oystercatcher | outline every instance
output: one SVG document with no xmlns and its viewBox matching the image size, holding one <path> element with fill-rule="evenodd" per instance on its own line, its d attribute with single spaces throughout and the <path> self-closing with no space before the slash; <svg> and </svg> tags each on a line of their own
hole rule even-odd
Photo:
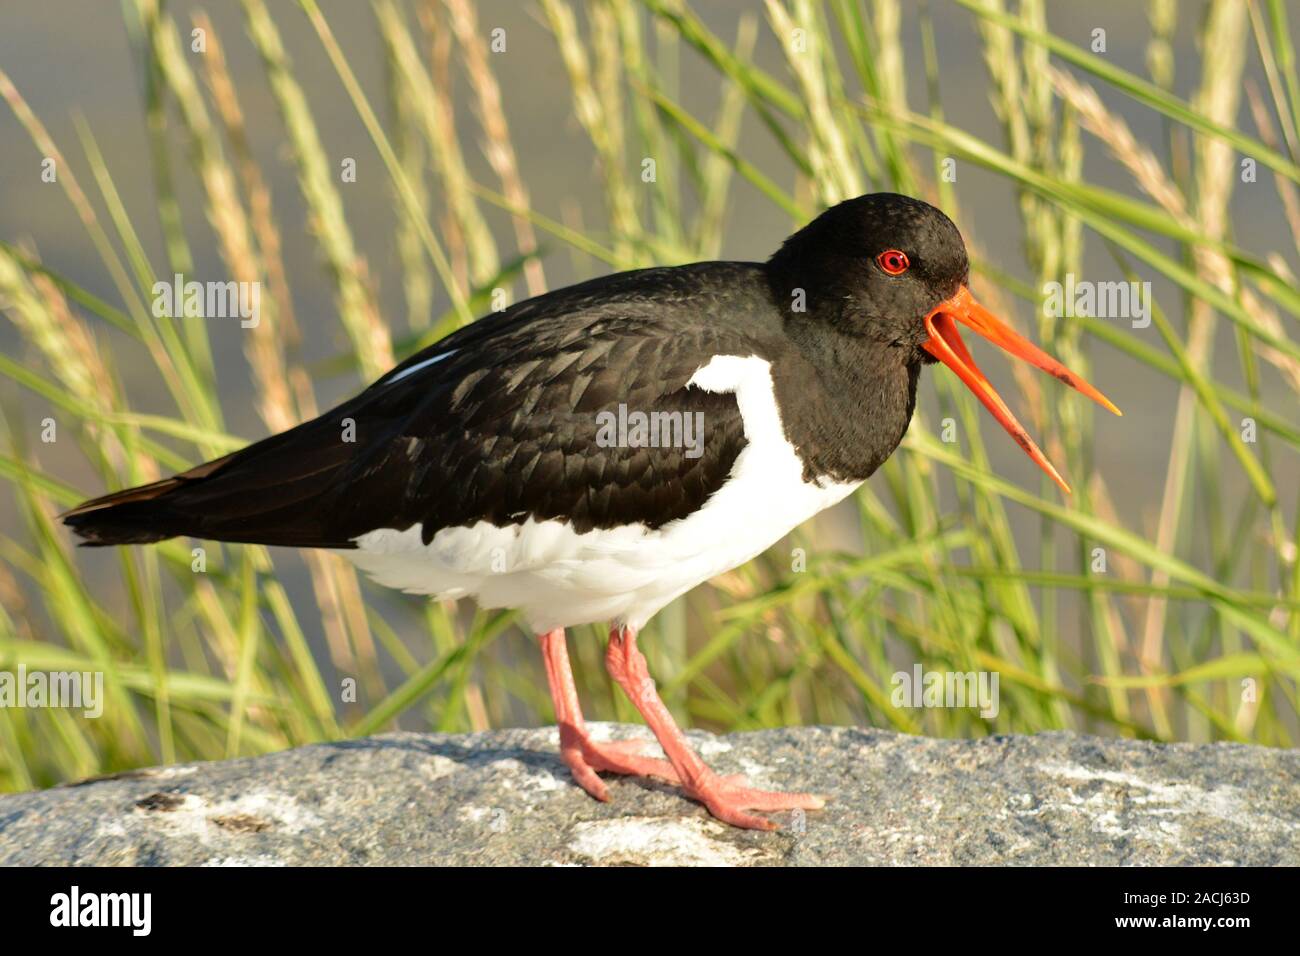
<svg viewBox="0 0 1300 956">
<path fill-rule="evenodd" d="M 483 607 L 517 608 L 539 638 L 559 728 L 561 755 L 579 785 L 598 800 L 609 799 L 600 772 L 658 777 L 678 784 L 717 818 L 738 826 L 771 829 L 775 823 L 751 811 L 821 808 L 817 795 L 761 791 L 713 772 L 692 749 L 658 695 L 636 642 L 637 632 L 657 610 L 702 582 L 753 558 L 807 519 L 851 494 L 899 446 L 913 413 L 921 367 L 939 360 L 953 370 L 1024 449 L 1065 491 L 1069 489 L 977 367 L 957 331 L 958 322 L 1117 412 L 1101 394 L 978 305 L 967 290 L 968 260 L 962 237 L 950 218 L 924 202 L 897 194 L 872 194 L 839 203 L 793 234 L 767 262 L 709 262 L 623 272 L 539 296 L 472 323 L 403 362 L 354 398 L 313 420 L 170 478 L 89 501 L 61 517 L 89 545 L 146 543 L 174 536 L 340 550 L 383 585 L 442 598 L 472 597 Z M 611 620 L 605 664 L 656 735 L 668 760 L 647 756 L 640 742 L 594 742 L 585 727 L 566 652 L 565 627 Z"/>
</svg>

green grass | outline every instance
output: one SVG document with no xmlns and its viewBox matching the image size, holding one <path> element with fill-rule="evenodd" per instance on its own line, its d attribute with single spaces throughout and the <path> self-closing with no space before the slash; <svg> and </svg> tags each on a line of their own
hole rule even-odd
<svg viewBox="0 0 1300 956">
<path fill-rule="evenodd" d="M 382 84 L 366 89 L 313 0 L 293 8 L 243 0 L 246 34 L 219 36 L 207 18 L 177 24 L 156 0 L 126 2 L 126 27 L 143 78 L 153 200 L 128 209 L 97 143 L 112 132 L 81 119 L 76 143 L 56 143 L 3 72 L 0 92 L 31 139 L 3 144 L 7 163 L 56 156 L 60 185 L 117 292 L 111 302 L 87 292 L 88 277 L 58 274 L 13 236 L 0 236 L 0 306 L 28 347 L 22 356 L 0 356 L 0 375 L 85 458 L 80 472 L 51 473 L 30 417 L 2 409 L 0 480 L 16 531 L 0 539 L 0 668 L 102 670 L 108 698 L 100 720 L 57 709 L 0 709 L 0 789 L 21 789 L 162 761 L 221 758 L 402 726 L 456 731 L 552 718 L 532 640 L 509 616 L 381 595 L 335 555 L 305 555 L 312 598 L 292 601 L 266 548 L 207 544 L 206 571 L 193 570 L 195 541 L 119 550 L 113 580 L 86 580 L 85 559 L 53 516 L 84 498 L 181 469 L 319 412 L 313 381 L 365 382 L 405 355 L 488 309 L 493 288 L 541 291 L 548 262 L 570 255 L 584 273 L 716 257 L 728 232 L 728 199 L 769 203 L 796 227 L 831 202 L 865 191 L 896 189 L 937 202 L 963 225 L 974 256 L 976 294 L 1005 315 L 1039 316 L 1028 333 L 1104 388 L 1108 363 L 1121 357 L 1178 394 L 1165 431 L 1148 438 L 1169 455 L 1160 474 L 1099 471 L 1092 409 L 1074 393 L 1017 373 L 1017 406 L 1077 491 L 1065 500 L 1046 479 L 1020 486 L 992 465 L 1010 446 L 952 375 L 926 375 L 924 404 L 902 448 L 857 496 L 853 547 L 829 550 L 812 526 L 661 613 L 644 642 L 666 700 L 684 722 L 728 730 L 801 723 L 855 723 L 949 736 L 1066 728 L 1161 739 L 1297 744 L 1300 600 L 1295 474 L 1300 442 L 1300 301 L 1291 270 L 1300 247 L 1300 88 L 1283 0 L 1210 3 L 1206 21 L 1216 55 L 1188 63 L 1190 97 L 1172 88 L 1172 4 L 1151 3 L 1145 77 L 1054 33 L 1041 1 L 933 0 L 909 19 L 895 0 L 774 0 L 737 18 L 734 36 L 717 36 L 691 7 L 675 0 L 540 1 L 537 10 L 572 92 L 572 151 L 597 165 L 605 218 L 595 229 L 539 213 L 500 105 L 512 92 L 494 76 L 488 31 L 469 0 L 372 5 L 387 64 Z M 154 318 L 149 292 L 156 279 L 189 270 L 198 240 L 214 239 L 230 278 L 263 283 L 263 320 L 245 336 L 245 357 L 263 430 L 230 435 L 204 322 Z M 367 264 L 388 251 L 360 249 L 314 116 L 341 107 L 355 110 L 379 158 L 396 220 L 405 315 L 382 317 Z M 1086 250 L 1103 250 L 1119 274 L 1168 286 L 1145 335 L 1100 318 L 1044 318 L 1038 289 L 1082 268 Z M 889 678 L 917 661 L 928 670 L 997 670 L 1003 699 L 994 721 L 968 710 L 895 708 Z M 345 354 L 308 368 L 290 290 L 283 249 L 310 243 L 331 289 Z M 311 230 L 288 231 L 247 142 L 241 101 L 265 93 L 274 104 Z M 1012 187 L 1024 261 L 988 253 L 943 171 L 949 158 Z M 1290 224 L 1289 248 L 1258 248 L 1230 217 L 1240 157 L 1251 156 Z M 570 641 L 589 717 L 633 719 L 601 672 L 602 635 L 592 627 Z M 333 101 L 300 85 L 280 37 L 290 17 L 319 43 L 347 98 Z M 932 25 L 938 16 L 967 19 L 987 65 L 978 77 L 945 74 Z M 944 89 L 981 82 L 1002 128 L 986 140 L 944 112 Z M 680 94 L 686 61 L 707 66 L 718 89 L 716 114 L 692 115 Z M 145 413 L 130 404 L 121 368 L 164 385 L 170 411 Z M 1150 519 L 1137 528 L 1118 517 L 1130 482 L 1162 488 Z M 187 234 L 176 199 L 180 183 L 201 193 L 207 222 Z M 925 86 L 910 92 L 902 29 L 919 30 Z M 742 129 L 770 139 L 782 161 L 757 166 L 738 145 Z M 232 78 L 221 50 L 249 43 L 263 72 Z M 1084 175 L 1088 155 L 1120 171 L 1127 188 L 1104 188 Z M 766 31 L 785 53 L 781 69 L 760 70 L 752 53 Z M 1158 115 L 1163 139 L 1140 143 L 1122 116 Z M 474 181 L 467 157 L 487 146 L 493 180 Z M 642 188 L 639 158 L 655 157 L 660 185 Z M 208 31 L 208 55 L 188 53 L 192 27 Z M 164 241 L 151 251 L 138 234 L 152 217 Z M 475 116 L 475 136 L 458 137 L 452 115 Z M 938 440 L 942 417 L 956 421 L 959 443 Z"/>
</svg>

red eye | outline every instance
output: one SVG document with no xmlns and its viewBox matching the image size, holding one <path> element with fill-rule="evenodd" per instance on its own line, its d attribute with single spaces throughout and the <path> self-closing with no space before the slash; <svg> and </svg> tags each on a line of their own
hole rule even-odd
<svg viewBox="0 0 1300 956">
<path fill-rule="evenodd" d="M 876 261 L 883 271 L 892 276 L 900 275 L 909 268 L 910 264 L 908 257 L 904 252 L 894 249 L 890 249 L 881 253 L 876 257 Z"/>
</svg>

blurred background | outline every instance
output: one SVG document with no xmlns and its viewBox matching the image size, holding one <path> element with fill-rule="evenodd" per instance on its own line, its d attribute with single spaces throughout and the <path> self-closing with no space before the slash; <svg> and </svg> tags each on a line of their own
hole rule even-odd
<svg viewBox="0 0 1300 956">
<path fill-rule="evenodd" d="M 1100 387 L 1126 414 L 1102 418 L 1075 394 L 975 346 L 984 368 L 1076 490 L 1064 499 L 942 368 L 923 377 L 920 405 L 905 445 L 861 492 L 753 562 L 680 599 L 652 622 L 642 643 L 668 703 L 684 723 L 726 730 L 794 723 L 863 724 L 945 736 L 1067 728 L 1111 735 L 1295 745 L 1300 664 L 1300 569 L 1296 557 L 1300 429 L 1300 298 L 1293 280 L 1300 240 L 1300 102 L 1292 6 L 1279 0 L 1075 4 L 1029 0 L 774 0 L 764 2 L 419 0 L 47 3 L 0 6 L 0 652 L 0 669 L 103 671 L 105 715 L 0 706 L 0 789 L 24 789 L 132 766 L 243 754 L 398 727 L 455 731 L 552 720 L 534 639 L 503 615 L 371 587 L 336 555 L 175 540 L 149 549 L 77 549 L 53 516 L 84 498 L 168 474 L 289 426 L 354 393 L 406 355 L 490 309 L 494 292 L 510 301 L 619 269 L 713 258 L 762 259 L 824 206 L 864 191 L 895 190 L 926 198 L 952 215 L 972 248 L 976 296 Z M 260 282 L 262 320 L 153 316 L 151 288 L 179 273 L 192 280 Z M 929 672 L 997 672 L 1002 700 L 993 720 L 970 708 L 899 707 L 892 677 L 918 663 Z M 1045 284 L 1067 280 L 1150 282 L 1153 320 L 1044 314 Z M 602 674 L 603 631 L 591 627 L 570 637 L 589 719 L 634 719 Z"/>
</svg>

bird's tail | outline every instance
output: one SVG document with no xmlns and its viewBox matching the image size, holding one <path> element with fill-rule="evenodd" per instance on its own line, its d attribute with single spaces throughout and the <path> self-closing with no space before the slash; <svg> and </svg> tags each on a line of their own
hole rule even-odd
<svg viewBox="0 0 1300 956">
<path fill-rule="evenodd" d="M 166 479 L 89 500 L 59 516 L 89 546 L 150 543 L 181 535 L 222 541 L 303 547 L 353 547 L 352 543 L 330 519 L 330 496 L 338 474 L 348 465 L 350 445 L 321 437 L 327 425 L 318 419 Z"/>
<path fill-rule="evenodd" d="M 185 534 L 197 534 L 197 516 L 185 505 L 183 488 L 201 481 L 233 456 L 226 456 L 203 464 L 176 476 L 102 496 L 85 502 L 60 515 L 60 519 L 90 546 L 150 543 Z"/>
</svg>

